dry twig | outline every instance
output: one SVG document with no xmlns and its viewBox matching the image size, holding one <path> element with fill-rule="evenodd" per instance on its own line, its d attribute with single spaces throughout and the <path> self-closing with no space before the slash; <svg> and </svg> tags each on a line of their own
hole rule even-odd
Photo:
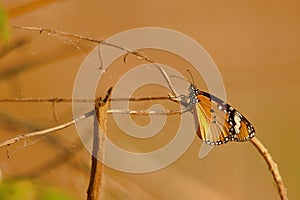
<svg viewBox="0 0 300 200">
<path fill-rule="evenodd" d="M 104 147 L 105 139 L 107 132 L 107 116 L 108 100 L 112 90 L 112 88 L 110 88 L 107 92 L 106 96 L 102 101 L 101 97 L 97 98 L 95 101 L 95 105 L 94 126 L 93 149 L 91 172 L 89 185 L 87 193 L 87 200 L 100 200 L 102 182 L 103 176 L 102 177 L 103 169 L 103 162 L 102 164 L 104 153 Z"/>
<path fill-rule="evenodd" d="M 0 147 L 7 146 L 28 138 L 40 136 L 46 135 L 46 134 L 60 130 L 61 130 L 70 126 L 76 123 L 89 117 L 93 114 L 93 110 L 89 112 L 84 114 L 68 122 L 51 128 L 39 131 L 32 132 L 25 134 L 20 135 L 8 140 L 1 142 L 0 143 Z"/>
<path fill-rule="evenodd" d="M 27 102 L 38 103 L 43 102 L 47 102 L 56 103 L 63 102 L 68 103 L 73 102 L 84 103 L 93 102 L 96 100 L 92 99 L 81 99 L 63 98 L 2 98 L 1 100 L 0 98 L 0 103 Z M 129 98 L 119 98 L 109 99 L 109 101 L 140 101 L 159 100 L 171 100 L 177 102 L 178 102 L 175 98 L 163 96 L 158 96 L 160 97 L 147 97 Z"/>
<path fill-rule="evenodd" d="M 144 60 L 150 63 L 154 66 L 161 72 L 171 91 L 174 96 L 178 96 L 178 94 L 175 89 L 171 83 L 170 79 L 166 73 L 163 69 L 159 64 L 155 63 L 156 62 L 148 57 L 148 56 L 141 52 L 131 50 L 115 44 L 110 43 L 104 40 L 100 40 L 89 37 L 71 33 L 44 28 L 35 27 L 23 26 L 14 26 L 14 28 L 17 28 L 26 30 L 37 31 L 41 34 L 41 33 L 46 32 L 51 35 L 55 36 L 56 35 L 73 38 L 81 40 L 83 40 L 95 43 L 112 47 L 123 51 L 127 53 L 126 54 L 124 58 L 124 62 L 126 62 L 126 57 L 130 54 L 141 60 Z"/>
<path fill-rule="evenodd" d="M 51 128 L 33 132 L 28 133 L 17 136 L 11 139 L 0 142 L 0 147 L 7 146 L 26 139 L 33 137 L 41 136 L 49 134 L 49 133 L 61 130 L 77 123 L 78 122 L 83 120 L 91 116 L 92 116 L 94 111 L 90 111 L 70 121 L 60 125 Z M 177 110 L 173 111 L 169 110 L 165 112 L 153 111 L 141 110 L 133 111 L 127 110 L 129 111 L 119 110 L 107 110 L 108 115 L 109 114 L 121 114 L 142 115 L 170 115 L 181 114 L 188 111 L 186 110 Z"/>
<path fill-rule="evenodd" d="M 287 193 L 287 191 L 284 185 L 283 180 L 281 176 L 277 165 L 273 159 L 272 158 L 266 147 L 255 137 L 251 139 L 252 144 L 256 147 L 259 152 L 264 158 L 268 165 L 274 179 L 275 183 L 276 183 L 279 194 L 282 200 L 288 200 Z"/>
<path fill-rule="evenodd" d="M 70 103 L 71 102 L 78 102 L 85 103 L 94 101 L 95 100 L 84 99 L 80 99 L 60 98 L 2 98 L 4 99 L 0 99 L 0 103 L 21 102 L 29 102 L 36 103 L 47 102 L 51 102 L 52 104 L 62 102 Z M 112 110 L 107 110 L 108 115 L 109 114 L 120 114 L 141 115 L 171 115 L 182 114 L 189 111 L 185 109 L 179 110 L 155 111 L 147 110 L 128 110 L 114 109 Z M 171 100 L 169 101 L 180 103 L 178 102 L 180 101 L 175 98 L 169 97 L 165 97 L 161 96 L 163 97 L 149 97 L 129 98 L 122 98 L 110 99 L 107 101 L 134 101 L 141 102 L 139 101 L 159 100 Z"/>
<path fill-rule="evenodd" d="M 167 75 L 163 69 L 157 64 L 153 60 L 149 59 L 146 55 L 140 52 L 130 50 L 126 48 L 107 42 L 104 40 L 99 40 L 80 35 L 63 32 L 61 32 L 54 30 L 42 28 L 33 27 L 29 27 L 19 26 L 21 27 L 14 27 L 21 29 L 39 31 L 38 33 L 47 32 L 51 35 L 56 35 L 74 38 L 84 40 L 95 43 L 113 47 L 121 50 L 127 52 L 124 58 L 124 62 L 126 62 L 126 57 L 130 54 L 135 56 L 139 59 L 144 60 L 152 64 L 158 68 L 163 75 L 171 90 L 174 96 L 178 96 L 173 87 Z M 273 160 L 271 156 L 261 142 L 257 138 L 253 138 L 250 140 L 264 158 L 268 165 L 272 174 L 278 189 L 280 196 L 282 200 L 286 200 L 288 199 L 286 190 L 284 186 L 283 181 L 280 175 L 277 165 Z M 86 114 L 74 120 L 59 126 L 50 129 L 44 130 L 22 135 L 4 142 L 0 143 L 0 147 L 11 144 L 26 138 L 49 133 L 58 130 L 62 129 L 71 125 L 83 119 L 87 118 Z M 140 115 L 147 114 L 145 115 L 152 114 L 167 114 L 165 113 L 154 112 L 146 111 L 125 111 L 117 110 L 113 111 L 108 110 L 101 114 L 106 116 L 107 113 L 132 114 L 136 114 Z M 167 113 L 172 114 L 177 113 L 175 114 L 186 112 L 186 110 L 182 110 L 178 112 L 173 112 L 167 111 Z"/>
</svg>

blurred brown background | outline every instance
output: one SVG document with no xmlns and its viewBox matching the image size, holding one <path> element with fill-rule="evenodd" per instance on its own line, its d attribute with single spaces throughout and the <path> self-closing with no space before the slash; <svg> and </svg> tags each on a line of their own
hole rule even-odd
<svg viewBox="0 0 300 200">
<path fill-rule="evenodd" d="M 60 38 L 11 28 L 16 25 L 44 27 L 88 36 L 101 39 L 128 29 L 149 26 L 163 27 L 173 29 L 192 37 L 206 49 L 216 63 L 223 77 L 227 94 L 227 101 L 236 107 L 253 123 L 259 139 L 266 145 L 279 167 L 288 191 L 289 199 L 299 199 L 300 162 L 298 153 L 300 144 L 298 136 L 300 132 L 298 115 L 300 108 L 298 101 L 300 94 L 299 86 L 300 64 L 300 5 L 299 1 L 279 1 L 275 0 L 259 1 L 103 1 L 96 0 L 90 1 L 69 0 L 26 1 L 1 1 L 9 16 L 10 42 L 25 41 L 25 44 L 0 59 L 0 98 L 29 97 L 38 98 L 71 97 L 74 79 L 81 63 L 93 46 L 82 45 L 80 50 Z M 105 168 L 105 180 L 104 199 L 247 199 L 279 199 L 273 179 L 265 162 L 250 142 L 241 144 L 231 143 L 215 149 L 204 161 L 197 158 L 200 142 L 196 139 L 187 152 L 177 162 L 162 170 L 145 174 L 128 174 Z M 7 159 L 6 148 L 0 150 L 0 166 L 4 178 L 31 177 L 47 184 L 59 187 L 80 199 L 85 199 L 89 176 L 89 167 L 90 157 L 78 138 L 75 128 L 71 127 L 38 140 L 32 139 L 13 146 L 8 150 L 11 158 Z M 1 141 L 16 135 L 57 125 L 53 115 L 52 105 L 48 103 L 1 103 L 0 137 Z M 71 104 L 61 103 L 55 106 L 59 124 L 67 121 L 72 117 Z M 31 142 L 35 144 L 23 148 Z"/>
</svg>

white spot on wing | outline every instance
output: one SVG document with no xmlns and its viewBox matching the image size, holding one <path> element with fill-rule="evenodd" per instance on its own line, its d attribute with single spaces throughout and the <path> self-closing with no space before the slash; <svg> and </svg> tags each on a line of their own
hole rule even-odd
<svg viewBox="0 0 300 200">
<path fill-rule="evenodd" d="M 236 111 L 234 118 L 234 120 L 236 124 L 234 127 L 235 131 L 237 134 L 240 133 L 240 129 L 241 125 L 240 120 L 241 122 L 240 114 L 237 112 Z"/>
<path fill-rule="evenodd" d="M 218 105 L 217 108 L 222 111 L 222 106 Z"/>
</svg>

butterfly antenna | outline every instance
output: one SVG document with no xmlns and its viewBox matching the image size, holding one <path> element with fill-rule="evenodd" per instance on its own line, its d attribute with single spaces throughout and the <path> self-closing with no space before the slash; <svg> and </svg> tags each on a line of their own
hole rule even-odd
<svg viewBox="0 0 300 200">
<path fill-rule="evenodd" d="M 183 78 L 175 75 L 171 75 L 168 77 L 173 78 L 177 78 L 181 80 L 185 81 L 191 84 L 191 82 L 186 79 Z"/>
<path fill-rule="evenodd" d="M 189 81 L 181 77 L 175 75 L 171 75 L 168 77 L 173 78 L 177 78 L 181 80 L 189 82 Z"/>
<path fill-rule="evenodd" d="M 103 68 L 103 62 L 100 50 L 100 45 L 102 44 L 100 44 L 97 46 L 98 50 L 98 54 L 100 65 L 99 63 L 99 68 L 98 69 L 102 70 Z"/>
<path fill-rule="evenodd" d="M 189 73 L 189 74 L 192 80 L 193 85 L 194 83 L 194 79 L 190 70 L 188 69 L 185 70 Z"/>
</svg>

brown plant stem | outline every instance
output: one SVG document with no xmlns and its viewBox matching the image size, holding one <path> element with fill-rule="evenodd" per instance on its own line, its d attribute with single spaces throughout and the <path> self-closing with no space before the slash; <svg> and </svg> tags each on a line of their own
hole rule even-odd
<svg viewBox="0 0 300 200">
<path fill-rule="evenodd" d="M 84 114 L 70 121 L 65 123 L 51 128 L 33 132 L 28 133 L 17 136 L 8 140 L 6 140 L 2 142 L 0 142 L 0 147 L 7 146 L 8 146 L 22 140 L 26 140 L 28 138 L 40 136 L 49 134 L 49 133 L 64 129 L 74 124 L 91 116 L 92 116 L 93 112 L 91 111 L 89 112 Z"/>
<path fill-rule="evenodd" d="M 74 102 L 83 103 L 87 103 L 95 100 L 86 99 L 82 99 L 60 98 L 2 98 L 4 99 L 0 99 L 0 103 L 22 102 L 40 103 L 43 102 L 51 102 L 53 107 L 55 102 L 56 103 L 63 102 L 67 103 Z M 186 112 L 189 111 L 185 109 L 179 110 L 155 111 L 147 110 L 129 110 L 113 109 L 111 110 L 107 110 L 108 115 L 109 114 L 120 114 L 141 115 L 170 115 L 181 114 Z M 171 97 L 166 97 L 162 96 L 160 97 L 150 97 L 128 98 L 120 98 L 110 99 L 107 101 L 134 101 L 138 102 L 140 101 L 159 100 L 169 100 L 175 102 L 179 102 L 179 100 L 175 98 Z M 54 113 L 54 117 L 56 117 L 55 111 Z"/>
<path fill-rule="evenodd" d="M 156 67 L 162 74 L 171 91 L 174 96 L 178 96 L 178 94 L 172 84 L 169 77 L 161 66 L 142 52 L 137 51 L 133 51 L 127 48 L 106 41 L 93 38 L 77 34 L 54 30 L 46 28 L 35 27 L 25 26 L 14 26 L 14 28 L 23 29 L 23 30 L 38 31 L 41 35 L 41 33 L 46 32 L 50 35 L 56 36 L 54 35 L 56 35 L 73 38 L 83 40 L 90 42 L 108 46 L 118 49 L 122 51 L 126 52 L 124 59 L 123 59 L 125 63 L 128 55 L 132 55 L 141 60 L 144 60 Z"/>
<path fill-rule="evenodd" d="M 93 102 L 96 100 L 92 99 L 81 99 L 63 98 L 2 98 L 1 100 L 0 98 L 0 103 L 20 102 L 30 102 L 32 103 L 47 102 L 55 103 L 64 102 L 68 103 L 73 102 L 84 103 Z M 109 99 L 109 101 L 140 101 L 159 100 L 170 100 L 175 101 L 173 97 L 173 99 L 170 97 L 164 96 L 161 96 L 157 97 L 147 97 L 129 98 L 117 98 Z"/>
<path fill-rule="evenodd" d="M 175 97 L 178 96 L 175 91 L 168 76 L 165 72 L 161 66 L 141 52 L 133 51 L 115 44 L 112 44 L 104 40 L 99 40 L 81 35 L 58 31 L 45 28 L 31 27 L 25 27 L 20 26 L 14 28 L 37 31 L 40 33 L 46 32 L 50 35 L 56 35 L 78 39 L 112 47 L 121 50 L 125 52 L 124 61 L 125 62 L 128 55 L 132 55 L 139 59 L 144 60 L 150 63 L 154 66 L 161 72 L 169 86 L 170 89 Z M 106 132 L 106 124 L 105 119 L 101 119 L 101 117 L 106 117 L 107 113 L 132 114 L 142 115 L 155 114 L 176 114 L 186 112 L 186 110 L 181 110 L 176 112 L 172 112 L 168 111 L 167 112 L 147 111 L 133 111 L 111 110 L 107 110 L 107 103 L 100 101 L 105 104 L 99 104 L 99 105 L 95 102 L 96 115 L 94 115 L 95 119 L 94 134 L 94 147 L 93 154 L 99 155 L 103 155 L 103 151 L 101 154 L 99 146 L 102 143 L 99 141 L 100 135 L 96 136 L 99 132 L 99 128 L 102 129 L 105 134 Z M 278 190 L 280 196 L 282 200 L 288 200 L 287 192 L 285 187 L 277 165 L 273 160 L 267 149 L 264 146 L 256 137 L 255 137 L 250 140 L 264 158 L 267 163 L 272 174 Z M 102 168 L 98 167 L 103 165 L 96 165 L 100 162 L 94 157 L 92 157 L 92 161 L 91 182 L 96 184 L 88 188 L 88 199 L 92 199 L 97 196 L 99 196 L 99 192 L 95 191 L 100 187 L 93 187 L 96 185 L 101 186 Z M 42 135 L 51 132 L 62 129 L 71 125 L 75 124 L 78 120 L 72 120 L 72 121 L 56 127 L 49 129 L 21 135 L 12 139 L 0 143 L 0 147 L 5 145 L 7 146 L 21 140 L 38 135 Z M 100 127 L 96 126 L 96 121 L 100 122 L 99 123 Z M 98 180 L 100 176 L 100 182 L 96 183 L 94 182 Z M 87 116 L 85 116 L 79 120 L 81 120 L 87 118 Z M 92 193 L 95 192 L 95 195 Z M 104 125 L 104 127 L 100 126 Z"/>
<path fill-rule="evenodd" d="M 274 180 L 277 186 L 278 191 L 281 199 L 284 200 L 288 200 L 287 193 L 287 191 L 284 185 L 283 180 L 281 176 L 277 165 L 273 159 L 272 158 L 266 147 L 261 143 L 257 137 L 255 137 L 251 139 L 252 144 L 256 147 L 259 152 L 263 157 L 268 165 L 269 169 L 271 172 Z"/>
<path fill-rule="evenodd" d="M 78 170 L 83 170 L 86 172 L 87 168 L 89 171 L 89 167 L 80 161 L 72 159 L 74 155 L 82 150 L 83 146 L 80 144 L 75 143 L 76 148 L 70 148 L 63 143 L 54 135 L 48 135 L 50 136 L 43 139 L 43 143 L 44 143 L 56 149 L 60 149 L 60 153 L 51 160 L 41 164 L 27 172 L 24 172 L 24 174 L 14 175 L 14 178 L 35 178 L 42 175 L 63 164 L 67 164 L 71 167 Z M 0 126 L 7 130 L 19 131 L 22 130 L 27 129 L 31 131 L 38 130 L 43 128 L 43 126 L 36 125 L 29 122 L 23 120 L 19 120 L 12 116 L 4 114 L 0 112 Z M 35 143 L 27 142 L 26 143 L 27 146 L 31 145 Z M 7 151 L 7 156 L 11 153 Z"/>
<path fill-rule="evenodd" d="M 272 174 L 274 180 L 277 186 L 278 191 L 281 199 L 286 200 L 288 199 L 286 189 L 283 183 L 283 181 L 278 169 L 277 165 L 272 158 L 270 154 L 264 145 L 255 137 L 250 140 L 264 158 L 267 163 Z M 8 146 L 22 140 L 25 140 L 32 137 L 45 135 L 52 132 L 63 129 L 74 124 L 91 116 L 95 113 L 93 110 L 82 115 L 77 118 L 66 123 L 62 124 L 58 126 L 43 130 L 29 133 L 20 135 L 14 138 L 1 142 L 0 143 L 0 147 Z M 188 110 L 168 111 L 164 112 L 154 111 L 147 111 L 143 110 L 137 111 L 113 110 L 109 110 L 106 108 L 105 112 L 102 111 L 103 114 L 98 116 L 106 116 L 106 112 L 108 114 L 118 113 L 119 114 L 143 115 L 165 115 L 182 114 Z M 15 101 L 17 99 L 12 99 L 13 102 L 19 102 L 19 100 L 22 102 L 43 102 L 48 101 L 53 102 L 52 99 L 22 99 Z M 134 100 L 144 100 L 144 98 L 138 98 Z M 1 102 L 7 102 L 6 100 Z M 64 101 L 64 99 L 61 100 Z M 85 101 L 87 100 L 82 100 Z"/>
<path fill-rule="evenodd" d="M 87 192 L 87 200 L 100 200 L 102 183 L 103 175 L 102 177 L 103 171 L 103 163 L 100 161 L 103 161 L 104 157 L 104 147 L 105 139 L 107 132 L 107 116 L 108 100 L 111 93 L 112 88 L 110 88 L 107 92 L 106 97 L 102 100 L 101 96 L 95 100 L 94 126 L 93 149 L 91 169 L 90 180 Z"/>
<path fill-rule="evenodd" d="M 77 123 L 78 122 L 83 120 L 93 115 L 94 111 L 90 111 L 70 121 L 60 125 L 51 128 L 33 132 L 22 134 L 10 139 L 0 142 L 0 148 L 4 146 L 8 146 L 22 140 L 26 140 L 28 138 L 46 135 L 52 132 L 58 131 L 68 127 Z M 170 110 L 165 112 L 153 111 L 144 111 L 146 110 L 134 111 L 114 110 L 107 110 L 108 115 L 109 114 L 121 114 L 142 115 L 170 115 L 181 114 L 187 111 L 188 110 L 182 110 L 172 111 Z"/>
</svg>

